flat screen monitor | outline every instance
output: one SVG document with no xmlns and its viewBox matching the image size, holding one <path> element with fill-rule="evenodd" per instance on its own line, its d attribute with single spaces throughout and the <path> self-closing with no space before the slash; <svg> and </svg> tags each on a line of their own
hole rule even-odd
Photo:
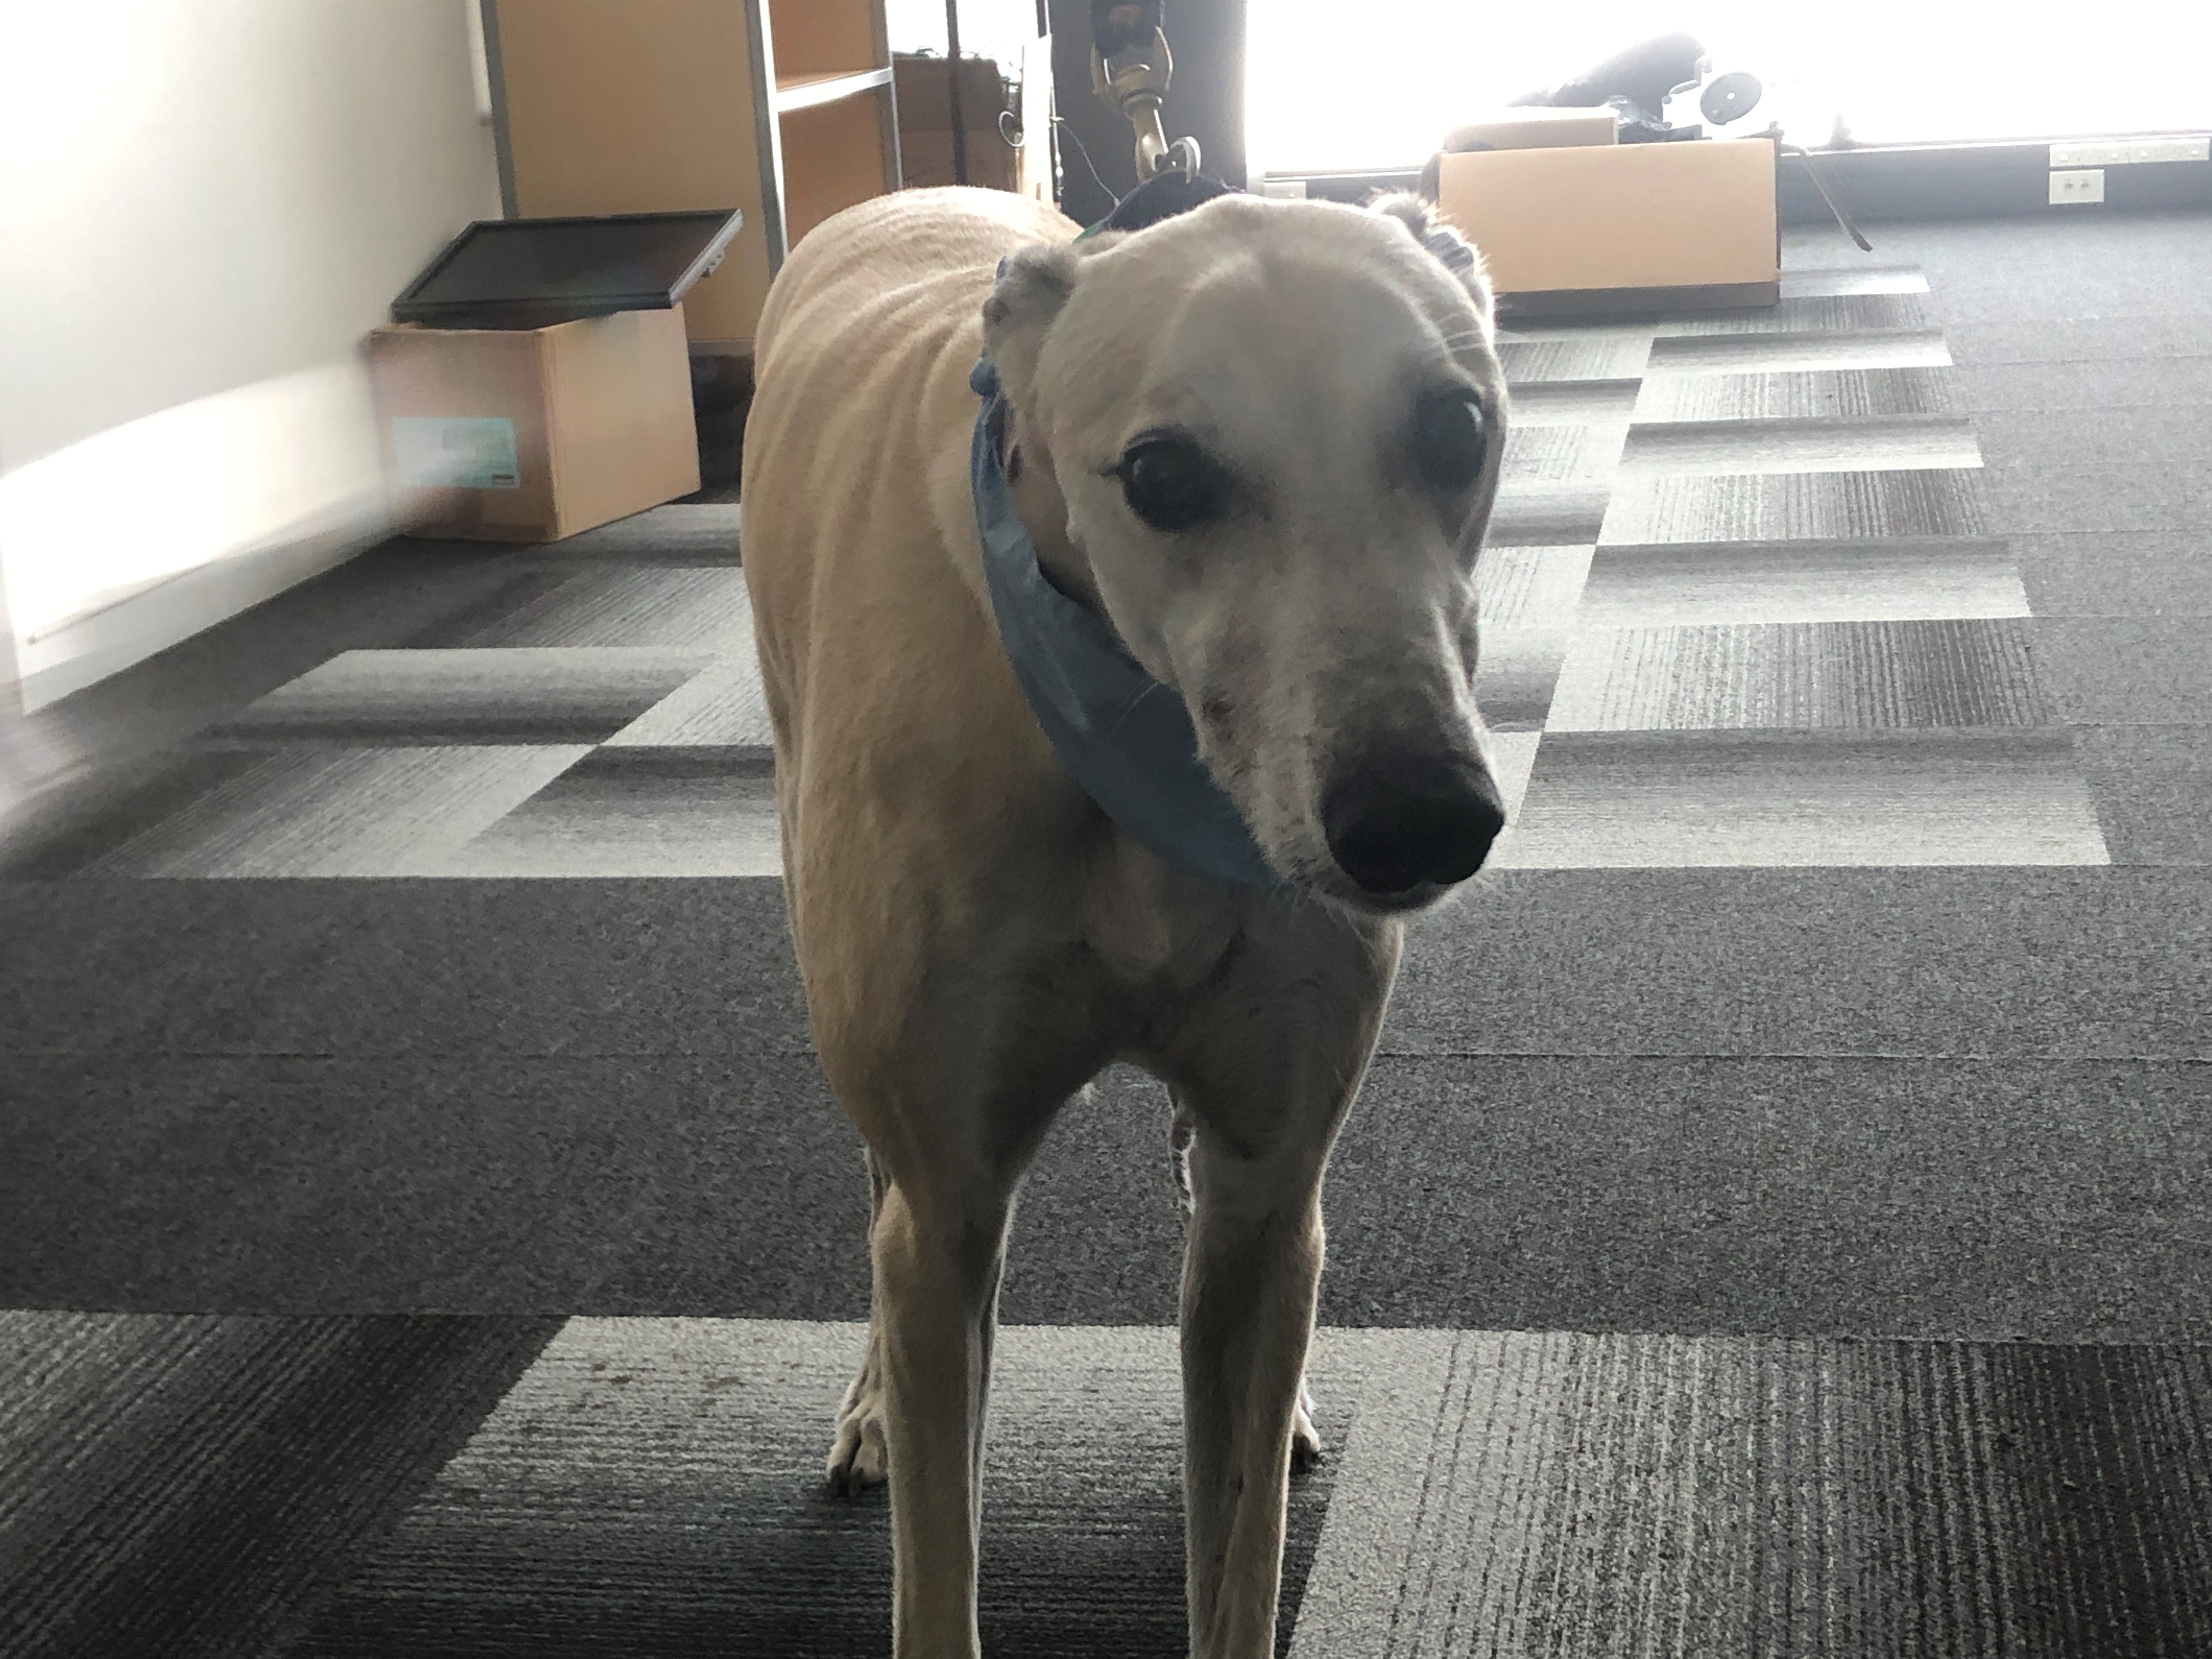
<svg viewBox="0 0 2212 1659">
<path fill-rule="evenodd" d="M 626 310 L 672 308 L 691 286 L 716 265 L 743 222 L 737 210 L 479 222 L 457 237 L 392 306 L 394 319 L 435 326 L 471 328 L 528 328 Z"/>
</svg>

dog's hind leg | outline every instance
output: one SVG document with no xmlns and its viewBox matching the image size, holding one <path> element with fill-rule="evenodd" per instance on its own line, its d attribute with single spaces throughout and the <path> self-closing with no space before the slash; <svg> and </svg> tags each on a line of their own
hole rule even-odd
<svg viewBox="0 0 2212 1659">
<path fill-rule="evenodd" d="M 878 1335 L 879 1322 L 872 1306 L 866 1346 L 860 1371 L 848 1389 L 836 1416 L 833 1446 L 827 1461 L 827 1477 L 832 1491 L 852 1496 L 886 1480 L 888 1460 L 882 1372 Z M 871 1190 L 869 1234 L 872 1240 L 882 1212 L 890 1178 L 871 1151 L 865 1155 Z"/>
</svg>

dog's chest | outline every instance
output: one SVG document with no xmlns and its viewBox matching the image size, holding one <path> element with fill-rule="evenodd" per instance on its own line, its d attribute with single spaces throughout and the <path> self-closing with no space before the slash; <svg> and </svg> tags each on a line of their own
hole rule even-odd
<svg viewBox="0 0 2212 1659">
<path fill-rule="evenodd" d="M 1182 995 L 1211 980 L 1231 955 L 1245 927 L 1244 906 L 1235 889 L 1179 875 L 1147 856 L 1123 860 L 1089 890 L 1082 913 L 1085 940 L 1114 994 L 1140 1001 Z"/>
</svg>

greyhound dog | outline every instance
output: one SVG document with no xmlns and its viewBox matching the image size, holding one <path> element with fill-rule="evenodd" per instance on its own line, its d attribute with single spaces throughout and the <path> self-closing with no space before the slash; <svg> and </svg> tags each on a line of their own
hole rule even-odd
<svg viewBox="0 0 2212 1659">
<path fill-rule="evenodd" d="M 744 466 L 743 556 L 773 731 L 789 919 L 822 1066 L 867 1146 L 873 1305 L 865 1362 L 837 1416 L 830 1479 L 845 1490 L 889 1478 L 897 1656 L 976 1656 L 976 1571 L 984 1427 L 1005 1240 L 1023 1175 L 1058 1109 L 1110 1061 L 1133 1061 L 1168 1085 L 1190 1212 L 1181 1303 L 1190 1651 L 1215 1659 L 1272 1656 L 1293 1448 L 1313 1449 L 1301 1395 L 1323 1253 L 1322 1173 L 1378 1036 L 1407 916 L 1474 874 L 1504 822 L 1470 686 L 1477 648 L 1474 565 L 1496 489 L 1507 408 L 1486 285 L 1472 251 L 1409 197 L 1377 210 L 1231 195 L 1132 232 L 1096 234 L 1009 193 L 945 189 L 879 198 L 813 228 L 781 269 L 761 319 Z M 1050 684 L 1082 678 L 1053 654 L 1087 628 L 1078 652 L 1141 689 L 1115 716 L 1074 734 Z M 1175 799 L 1221 806 L 1204 845 L 1182 846 Z M 1184 795 L 1127 805 L 1180 765 Z M 1132 749 L 1124 719 L 1170 738 Z"/>
</svg>

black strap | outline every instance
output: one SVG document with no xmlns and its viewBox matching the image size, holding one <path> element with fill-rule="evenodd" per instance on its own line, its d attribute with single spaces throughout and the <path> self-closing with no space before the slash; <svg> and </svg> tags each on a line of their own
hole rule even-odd
<svg viewBox="0 0 2212 1659">
<path fill-rule="evenodd" d="M 1148 179 L 1123 198 L 1097 228 L 1135 231 L 1192 210 L 1223 195 L 1236 193 L 1231 185 L 1202 174 L 1188 176 L 1172 169 Z"/>
</svg>

